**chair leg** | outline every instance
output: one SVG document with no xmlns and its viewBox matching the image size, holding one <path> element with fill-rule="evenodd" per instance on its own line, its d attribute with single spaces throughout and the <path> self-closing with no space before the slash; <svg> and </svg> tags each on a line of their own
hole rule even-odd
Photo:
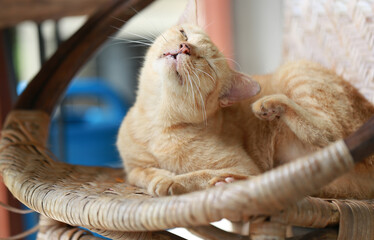
<svg viewBox="0 0 374 240">
<path fill-rule="evenodd" d="M 0 132 L 5 120 L 7 114 L 11 111 L 14 95 L 11 81 L 12 77 L 11 70 L 9 59 L 9 53 L 7 49 L 9 47 L 6 43 L 6 32 L 4 29 L 0 29 Z M 7 237 L 18 234 L 22 231 L 22 217 L 18 214 L 8 212 L 4 209 L 0 209 L 0 237 Z M 10 205 L 17 208 L 20 208 L 21 204 L 16 200 L 6 188 L 2 182 L 1 175 L 0 178 L 0 201 L 1 201 Z"/>
</svg>

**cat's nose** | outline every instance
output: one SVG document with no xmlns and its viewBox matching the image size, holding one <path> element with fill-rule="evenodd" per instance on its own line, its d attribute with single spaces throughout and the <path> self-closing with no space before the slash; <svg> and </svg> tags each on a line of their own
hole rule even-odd
<svg viewBox="0 0 374 240">
<path fill-rule="evenodd" d="M 180 43 L 180 48 L 179 53 L 183 53 L 189 55 L 191 54 L 191 50 L 190 46 L 186 43 L 182 43 L 181 45 Z"/>
</svg>

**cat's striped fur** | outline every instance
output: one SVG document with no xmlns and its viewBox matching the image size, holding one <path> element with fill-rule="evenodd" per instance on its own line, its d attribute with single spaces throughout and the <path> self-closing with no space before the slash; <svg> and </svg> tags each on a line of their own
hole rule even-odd
<svg viewBox="0 0 374 240">
<path fill-rule="evenodd" d="M 360 95 L 356 89 L 336 75 L 317 64 L 302 61 L 283 65 L 275 74 L 249 77 L 231 69 L 226 60 L 202 29 L 193 25 L 183 25 L 172 27 L 155 40 L 148 52 L 139 79 L 139 86 L 136 102 L 123 121 L 118 136 L 117 145 L 123 160 L 129 183 L 148 189 L 150 194 L 157 195 L 180 194 L 254 176 L 298 157 L 306 155 L 350 134 L 374 114 L 374 107 Z M 355 170 L 326 187 L 320 192 L 320 196 L 333 197 L 374 198 L 374 166 L 372 158 L 356 166 Z"/>
</svg>

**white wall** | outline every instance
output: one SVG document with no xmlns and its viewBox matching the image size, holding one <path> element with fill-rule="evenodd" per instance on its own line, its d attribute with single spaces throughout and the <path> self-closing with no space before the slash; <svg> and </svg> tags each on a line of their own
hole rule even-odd
<svg viewBox="0 0 374 240">
<path fill-rule="evenodd" d="M 241 71 L 252 74 L 259 74 L 268 73 L 274 71 L 281 62 L 282 48 L 282 0 L 232 0 L 233 5 L 232 6 L 234 41 L 234 48 L 235 58 L 241 67 Z"/>
</svg>

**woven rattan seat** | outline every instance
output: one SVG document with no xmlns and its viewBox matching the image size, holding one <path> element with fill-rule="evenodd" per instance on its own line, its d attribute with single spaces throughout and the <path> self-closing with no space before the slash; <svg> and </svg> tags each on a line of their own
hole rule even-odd
<svg viewBox="0 0 374 240">
<path fill-rule="evenodd" d="M 0 172 L 6 185 L 15 197 L 27 206 L 41 214 L 39 239 L 98 239 L 76 226 L 81 226 L 113 239 L 181 239 L 163 230 L 175 227 L 186 227 L 208 239 L 247 239 L 241 235 L 225 232 L 208 224 L 225 218 L 232 221 L 249 220 L 251 224 L 250 233 L 252 239 L 286 239 L 287 225 L 316 228 L 339 225 L 339 232 L 331 235 L 332 239 L 374 239 L 374 201 L 323 199 L 308 197 L 333 180 L 352 169 L 355 163 L 374 153 L 374 117 L 366 124 L 350 137 L 337 142 L 317 153 L 300 159 L 252 179 L 202 191 L 176 196 L 155 198 L 148 195 L 145 190 L 130 185 L 125 182 L 123 170 L 99 167 L 91 167 L 72 165 L 56 161 L 46 148 L 46 143 L 51 112 L 71 79 L 86 60 L 115 29 L 122 23 L 119 19 L 126 21 L 136 12 L 131 9 L 142 9 L 152 0 L 118 0 L 109 3 L 90 18 L 80 30 L 62 45 L 55 54 L 44 66 L 18 100 L 13 110 L 8 116 L 2 132 L 0 146 Z M 316 239 L 316 234 L 302 239 Z"/>
</svg>

